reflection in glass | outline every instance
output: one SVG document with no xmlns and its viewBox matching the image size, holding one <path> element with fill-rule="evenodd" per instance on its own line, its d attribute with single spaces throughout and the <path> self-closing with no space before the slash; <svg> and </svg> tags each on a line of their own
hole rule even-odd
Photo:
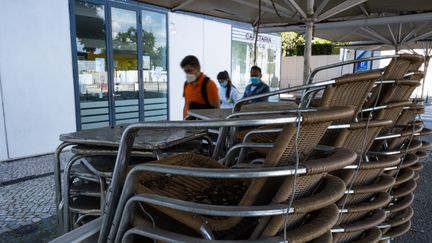
<svg viewBox="0 0 432 243">
<path fill-rule="evenodd" d="M 78 70 L 80 102 L 81 123 L 82 129 L 86 129 L 105 126 L 109 126 L 108 92 L 106 64 L 105 21 L 104 6 L 88 3 L 84 3 L 77 0 L 75 4 L 76 38 Z"/>
<path fill-rule="evenodd" d="M 235 85 L 242 94 L 246 86 L 249 82 L 250 74 L 250 69 L 253 65 L 254 47 L 253 43 L 234 40 L 232 42 L 232 79 Z M 262 69 L 262 81 L 269 85 L 271 90 L 275 90 L 279 88 L 280 62 L 280 48 L 264 44 L 258 44 L 256 65 Z"/>
<path fill-rule="evenodd" d="M 136 12 L 117 8 L 111 8 L 112 43 L 113 53 L 113 64 L 114 70 L 113 74 L 114 84 L 115 114 L 115 118 L 116 124 L 138 122 L 139 120 L 139 91 L 138 74 L 137 45 L 137 21 Z"/>
<path fill-rule="evenodd" d="M 144 120 L 146 121 L 167 120 L 167 83 L 168 79 L 167 66 L 167 50 L 166 46 L 167 42 L 166 23 L 166 15 L 159 13 L 147 11 L 142 11 L 142 37 L 143 41 L 142 46 L 143 51 L 142 55 L 143 61 L 143 65 L 144 97 Z"/>
</svg>

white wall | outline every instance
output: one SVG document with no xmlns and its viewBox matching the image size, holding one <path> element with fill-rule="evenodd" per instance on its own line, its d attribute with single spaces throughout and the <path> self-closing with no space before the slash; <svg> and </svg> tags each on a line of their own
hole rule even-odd
<svg viewBox="0 0 432 243">
<path fill-rule="evenodd" d="M 213 21 L 209 20 L 204 20 L 204 41 L 203 39 L 204 47 L 203 70 L 206 74 L 208 76 L 215 81 L 216 81 L 218 73 L 224 70 L 228 71 L 230 74 L 231 64 L 231 25 Z"/>
<path fill-rule="evenodd" d="M 1 72 L 0 74 L 0 161 L 8 159 L 7 143 L 6 136 L 4 119 L 3 112 L 2 95 L 2 91 Z M 1 51 L 0 54 L 1 56 Z M 0 69 L 1 71 L 1 66 Z"/>
<path fill-rule="evenodd" d="M 303 68 L 304 60 L 303 56 L 291 56 L 287 57 L 283 57 L 281 65 L 281 88 L 285 88 L 299 85 L 303 84 Z M 353 65 L 345 65 L 347 66 L 329 69 L 318 72 L 313 80 L 320 81 L 332 79 L 346 73 L 352 73 L 353 69 Z M 341 62 L 339 55 L 317 55 L 311 57 L 311 66 L 312 70 L 319 67 L 339 62 Z M 351 52 L 345 60 L 352 60 Z"/>
<path fill-rule="evenodd" d="M 74 93 L 73 85 L 70 34 L 68 0 L 0 0 L 0 77 L 2 82 L 5 118 L 9 148 L 10 158 L 15 158 L 54 151 L 59 142 L 58 138 L 59 134 L 75 130 Z"/>
<path fill-rule="evenodd" d="M 183 118 L 182 114 L 184 102 L 182 95 L 185 75 L 179 65 L 182 59 L 188 55 L 195 55 L 200 61 L 203 72 L 213 79 L 215 79 L 218 72 L 224 70 L 230 71 L 231 61 L 231 25 L 182 14 L 169 13 L 168 17 L 169 21 L 169 102 L 170 120 L 180 120 Z"/>
</svg>

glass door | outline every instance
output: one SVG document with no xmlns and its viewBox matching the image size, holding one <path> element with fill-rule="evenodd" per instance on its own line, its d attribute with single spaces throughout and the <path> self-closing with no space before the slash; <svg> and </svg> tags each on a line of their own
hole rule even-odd
<svg viewBox="0 0 432 243">
<path fill-rule="evenodd" d="M 78 87 L 79 87 L 77 98 L 79 97 L 80 129 L 88 129 L 110 125 L 110 116 L 108 88 L 107 55 L 106 35 L 105 29 L 106 25 L 105 16 L 105 6 L 97 4 L 75 1 L 74 9 L 75 7 L 76 39 L 76 50 Z"/>
<path fill-rule="evenodd" d="M 168 120 L 168 95 L 167 97 L 168 85 L 167 58 L 167 45 L 166 14 L 145 10 L 141 10 L 142 42 L 142 72 L 144 87 L 144 121 L 149 121 Z"/>
<path fill-rule="evenodd" d="M 167 53 L 167 16 L 165 12 L 157 11 L 143 7 L 139 4 L 128 4 L 111 1 L 75 0 L 73 5 L 75 17 L 74 45 L 76 49 L 76 70 L 75 77 L 78 106 L 77 113 L 79 114 L 78 129 L 89 129 L 125 123 L 135 123 L 141 121 L 168 120 L 168 76 Z"/>
<path fill-rule="evenodd" d="M 111 7 L 111 41 L 112 45 L 111 72 L 112 105 L 113 109 L 113 119 L 115 124 L 130 123 L 139 122 L 141 110 L 140 107 L 140 89 L 141 89 L 138 66 L 138 29 L 139 25 L 138 18 L 138 12 L 133 10 L 129 10 L 115 7 Z"/>
</svg>

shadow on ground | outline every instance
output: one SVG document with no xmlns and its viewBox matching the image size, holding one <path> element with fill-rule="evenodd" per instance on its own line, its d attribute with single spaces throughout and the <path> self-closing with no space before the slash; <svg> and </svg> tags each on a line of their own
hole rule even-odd
<svg viewBox="0 0 432 243">
<path fill-rule="evenodd" d="M 23 226 L 17 229 L 4 233 L 0 235 L 0 242 L 17 243 L 41 243 L 48 242 L 55 238 L 59 235 L 57 229 L 56 217 L 54 216 L 42 220 L 37 223 L 32 224 Z"/>
</svg>

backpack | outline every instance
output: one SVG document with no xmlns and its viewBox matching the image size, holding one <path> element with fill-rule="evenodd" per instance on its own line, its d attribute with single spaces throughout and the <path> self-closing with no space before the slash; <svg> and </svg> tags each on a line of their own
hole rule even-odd
<svg viewBox="0 0 432 243">
<path fill-rule="evenodd" d="M 200 104 L 195 102 L 191 102 L 189 107 L 191 110 L 194 109 L 211 109 L 215 108 L 215 107 L 211 105 L 208 99 L 207 88 L 207 86 L 210 80 L 209 77 L 205 77 L 205 78 L 203 81 L 201 88 L 201 94 L 205 102 L 205 104 Z M 185 90 L 187 83 L 186 81 L 184 84 L 184 90 Z M 183 94 L 183 98 L 185 96 L 184 92 Z"/>
</svg>

